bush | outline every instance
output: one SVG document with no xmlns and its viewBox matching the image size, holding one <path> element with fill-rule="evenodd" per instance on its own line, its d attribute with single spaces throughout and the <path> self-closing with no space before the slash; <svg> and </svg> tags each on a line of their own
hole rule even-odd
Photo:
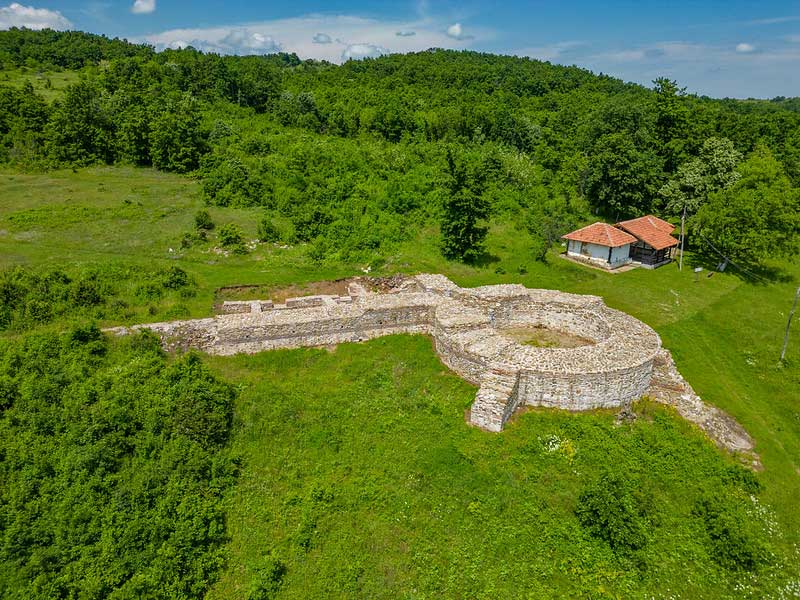
<svg viewBox="0 0 800 600">
<path fill-rule="evenodd" d="M 195 220 L 195 228 L 200 231 L 208 231 L 213 230 L 215 226 L 207 210 L 201 210 L 196 213 L 194 220 Z"/>
<path fill-rule="evenodd" d="M 736 494 L 731 494 L 728 489 L 704 496 L 693 509 L 693 515 L 701 520 L 707 537 L 706 542 L 709 552 L 719 564 L 731 570 L 755 571 L 769 560 L 770 551 L 762 540 L 758 522 L 752 518 L 745 507 L 745 500 L 737 498 Z"/>
<path fill-rule="evenodd" d="M 256 576 L 252 582 L 250 591 L 248 595 L 248 600 L 269 600 L 275 597 L 279 591 L 283 581 L 286 571 L 286 565 L 273 557 L 268 557 L 264 562 L 263 566 L 260 567 Z"/>
<path fill-rule="evenodd" d="M 201 598 L 218 575 L 226 537 L 223 500 L 235 477 L 235 466 L 226 449 L 232 421 L 234 388 L 215 377 L 195 354 L 169 361 L 153 333 L 125 337 L 112 345 L 96 326 L 88 325 L 62 335 L 31 333 L 12 341 L 0 340 L 0 465 L 0 504 L 3 508 L 2 528 L 8 542 L 0 550 L 3 597 L 34 598 L 56 597 Z"/>
<path fill-rule="evenodd" d="M 263 242 L 276 242 L 280 240 L 280 232 L 269 217 L 264 217 L 259 224 L 258 229 L 258 239 Z"/>
<path fill-rule="evenodd" d="M 240 227 L 235 224 L 230 223 L 221 227 L 218 233 L 219 244 L 224 247 L 229 247 L 241 246 L 243 242 L 243 233 Z"/>
<path fill-rule="evenodd" d="M 186 272 L 182 269 L 178 267 L 170 267 L 166 272 L 164 278 L 163 287 L 169 289 L 176 290 L 185 287 L 189 284 L 189 278 Z"/>
<path fill-rule="evenodd" d="M 104 299 L 104 294 L 98 282 L 92 278 L 87 278 L 76 281 L 70 292 L 70 300 L 74 305 L 84 307 L 95 306 L 102 303 Z"/>
<path fill-rule="evenodd" d="M 580 523 L 592 536 L 607 542 L 615 552 L 625 554 L 643 547 L 647 542 L 648 522 L 643 506 L 642 500 L 634 495 L 632 482 L 618 475 L 606 474 L 593 485 L 581 493 L 576 510 L 576 515 Z"/>
</svg>

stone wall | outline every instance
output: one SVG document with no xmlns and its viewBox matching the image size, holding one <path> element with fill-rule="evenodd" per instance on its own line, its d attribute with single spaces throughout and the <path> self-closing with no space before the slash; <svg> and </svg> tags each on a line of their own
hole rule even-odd
<svg viewBox="0 0 800 600">
<path fill-rule="evenodd" d="M 351 285 L 349 296 L 315 296 L 288 299 L 282 304 L 274 304 L 268 300 L 223 303 L 220 314 L 213 318 L 152 324 L 112 330 L 120 335 L 142 327 L 157 332 L 167 350 L 194 348 L 213 354 L 254 353 L 270 349 L 318 346 L 361 341 L 395 333 L 430 334 L 443 363 L 480 389 L 470 412 L 470 422 L 489 431 L 500 431 L 516 409 L 524 405 L 552 407 L 574 411 L 625 406 L 649 392 L 655 358 L 662 356 L 660 338 L 652 329 L 630 316 L 607 307 L 600 298 L 546 290 L 531 290 L 519 285 L 501 285 L 462 289 L 441 275 L 419 275 L 402 281 L 399 286 L 386 293 L 368 292 L 362 285 Z M 503 328 L 513 326 L 550 328 L 589 339 L 594 343 L 576 348 L 540 348 L 520 344 L 503 333 Z"/>
</svg>

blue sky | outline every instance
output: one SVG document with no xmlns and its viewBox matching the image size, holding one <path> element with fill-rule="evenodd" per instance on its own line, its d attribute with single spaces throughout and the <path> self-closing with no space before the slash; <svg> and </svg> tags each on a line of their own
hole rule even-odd
<svg viewBox="0 0 800 600">
<path fill-rule="evenodd" d="M 528 56 L 562 64 L 573 64 L 647 85 L 657 76 L 670 76 L 691 92 L 720 97 L 800 96 L 800 0 L 735 0 L 599 1 L 583 0 L 490 2 L 473 0 L 459 2 L 360 0 L 270 2 L 197 0 L 190 3 L 167 0 L 35 0 L 10 3 L 0 0 L 0 29 L 14 26 L 72 28 L 152 43 L 158 48 L 191 45 L 205 50 L 232 53 L 295 52 L 303 58 L 318 58 L 339 62 L 351 58 L 440 47 L 477 50 Z"/>
</svg>

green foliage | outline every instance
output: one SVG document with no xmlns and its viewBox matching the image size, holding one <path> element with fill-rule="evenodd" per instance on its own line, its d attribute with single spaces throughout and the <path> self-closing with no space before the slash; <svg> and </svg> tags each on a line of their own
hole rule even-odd
<svg viewBox="0 0 800 600">
<path fill-rule="evenodd" d="M 753 505 L 747 510 L 746 501 L 734 495 L 727 489 L 710 493 L 699 500 L 692 513 L 701 523 L 706 537 L 705 541 L 713 558 L 727 568 L 735 570 L 755 571 L 769 562 L 772 555 L 768 541 L 764 539 L 761 522 L 753 516 Z M 751 503 L 757 503 L 754 497 Z"/>
<path fill-rule="evenodd" d="M 650 149 L 639 149 L 626 133 L 613 133 L 602 136 L 598 139 L 589 158 L 585 189 L 589 201 L 614 217 L 631 216 L 640 216 L 652 211 L 652 201 L 659 186 L 661 175 L 660 159 Z"/>
<path fill-rule="evenodd" d="M 280 241 L 281 237 L 281 234 L 279 230 L 275 225 L 273 221 L 269 216 L 265 216 L 259 223 L 258 228 L 258 239 L 263 242 L 271 243 Z"/>
<path fill-rule="evenodd" d="M 253 580 L 246 600 L 271 600 L 276 597 L 281 587 L 286 571 L 286 564 L 269 555 L 258 568 L 256 575 Z"/>
<path fill-rule="evenodd" d="M 483 194 L 485 186 L 483 173 L 478 165 L 467 164 L 464 157 L 455 157 L 449 148 L 447 158 L 447 180 L 440 224 L 442 254 L 450 260 L 461 260 L 468 263 L 474 262 L 482 256 L 484 251 L 484 242 L 488 228 L 483 224 L 490 214 L 490 204 Z"/>
<path fill-rule="evenodd" d="M 237 224 L 229 223 L 222 226 L 219 230 L 217 235 L 221 246 L 226 247 L 233 247 L 242 245 L 244 240 L 241 228 Z"/>
<path fill-rule="evenodd" d="M 643 548 L 647 542 L 649 531 L 648 516 L 645 509 L 645 500 L 636 492 L 634 483 L 620 474 L 615 473 L 604 475 L 595 483 L 581 493 L 575 512 L 579 522 L 591 535 L 608 543 L 615 552 L 625 554 Z"/>
<path fill-rule="evenodd" d="M 545 262 L 550 249 L 560 238 L 566 232 L 573 230 L 577 224 L 576 215 L 570 213 L 566 206 L 538 203 L 533 208 L 527 218 L 526 227 L 533 240 L 533 256 L 537 261 Z"/>
<path fill-rule="evenodd" d="M 152 121 L 150 136 L 150 153 L 154 166 L 163 170 L 184 173 L 195 170 L 199 165 L 201 156 L 206 150 L 206 143 L 204 135 L 200 128 L 200 117 L 195 99 L 188 95 L 184 95 L 178 98 L 171 98 Z"/>
<path fill-rule="evenodd" d="M 202 182 L 204 198 L 210 205 L 242 207 L 259 205 L 263 203 L 264 197 L 261 181 L 254 177 L 245 164 L 237 156 L 224 159 L 217 158 L 209 161 L 203 168 L 204 173 Z"/>
<path fill-rule="evenodd" d="M 110 60 L 133 56 L 146 57 L 152 56 L 154 50 L 150 46 L 132 44 L 126 40 L 110 39 L 105 36 L 75 31 L 56 31 L 51 29 L 37 30 L 14 27 L 0 34 L 0 60 L 10 65 L 17 65 L 78 69 L 87 64 L 97 64 L 103 60 Z"/>
<path fill-rule="evenodd" d="M 5 598 L 102 597 L 200 597 L 220 569 L 225 535 L 222 496 L 233 481 L 234 465 L 224 450 L 230 432 L 234 390 L 214 377 L 194 354 L 168 365 L 155 336 L 143 334 L 112 346 L 96 327 L 83 327 L 64 335 L 31 335 L 16 343 L 0 343 L 0 383 L 6 390 L 6 405 L 0 417 L 0 464 L 2 519 L 0 526 L 0 587 Z"/>
<path fill-rule="evenodd" d="M 690 143 L 687 134 L 689 130 L 690 112 L 682 97 L 686 95 L 686 88 L 680 88 L 676 81 L 661 77 L 653 81 L 655 94 L 655 107 L 656 117 L 654 125 L 655 134 L 660 143 L 661 154 L 665 160 L 665 171 L 674 172 L 677 166 L 685 158 L 685 146 Z"/>
<path fill-rule="evenodd" d="M 0 330 L 27 330 L 59 319 L 81 317 L 107 318 L 113 316 L 118 318 L 132 315 L 124 299 L 132 291 L 132 295 L 142 300 L 157 300 L 169 293 L 185 294 L 194 291 L 196 284 L 184 270 L 174 266 L 161 269 L 144 269 L 120 265 L 93 269 L 68 274 L 60 270 L 40 271 L 18 267 L 0 270 Z"/>
<path fill-rule="evenodd" d="M 734 184 L 710 195 L 708 201 L 701 207 L 692 223 L 692 229 L 702 237 L 701 244 L 706 240 L 731 259 L 757 263 L 774 256 L 791 256 L 797 253 L 800 243 L 800 190 L 792 187 L 780 164 L 768 149 L 759 146 L 738 168 L 741 178 Z"/>
<path fill-rule="evenodd" d="M 102 91 L 96 83 L 88 81 L 81 81 L 67 88 L 62 99 L 55 103 L 51 117 L 45 129 L 46 145 L 49 154 L 56 162 L 80 165 L 85 165 L 97 162 L 114 162 L 113 124 L 111 117 L 102 101 Z"/>
<path fill-rule="evenodd" d="M 212 220 L 210 214 L 205 210 L 199 210 L 195 215 L 194 219 L 195 229 L 199 231 L 210 231 L 214 229 L 215 225 Z"/>
<path fill-rule="evenodd" d="M 662 187 L 659 193 L 666 203 L 665 207 L 671 214 L 680 215 L 685 211 L 689 216 L 694 215 L 710 194 L 726 188 L 734 184 L 741 175 L 735 170 L 742 157 L 729 139 L 712 137 L 705 141 L 697 158 L 691 159 L 680 166 L 676 175 Z"/>
</svg>

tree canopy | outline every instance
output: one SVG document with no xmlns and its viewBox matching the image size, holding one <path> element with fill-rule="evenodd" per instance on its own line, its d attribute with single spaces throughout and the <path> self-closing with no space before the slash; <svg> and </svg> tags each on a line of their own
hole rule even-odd
<svg viewBox="0 0 800 600">
<path fill-rule="evenodd" d="M 702 237 L 702 242 L 711 244 L 727 257 L 746 262 L 758 262 L 772 256 L 792 256 L 800 250 L 800 190 L 792 187 L 780 164 L 769 149 L 760 146 L 738 168 L 741 178 L 733 185 L 711 194 L 708 200 L 699 210 L 693 223 L 693 230 Z"/>
</svg>

